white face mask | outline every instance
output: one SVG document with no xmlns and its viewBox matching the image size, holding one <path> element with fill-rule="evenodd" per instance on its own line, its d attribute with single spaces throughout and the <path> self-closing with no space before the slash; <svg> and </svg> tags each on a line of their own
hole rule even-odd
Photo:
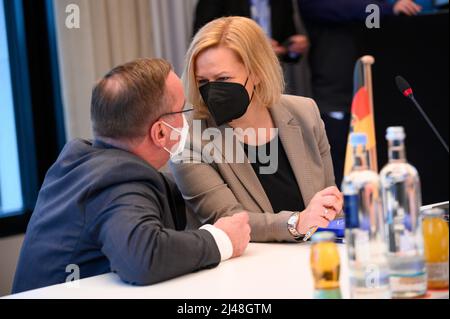
<svg viewBox="0 0 450 319">
<path fill-rule="evenodd" d="M 169 124 L 164 121 L 161 122 L 180 135 L 180 137 L 179 142 L 172 147 L 172 150 L 170 150 L 165 147 L 164 148 L 170 155 L 171 160 L 172 160 L 176 157 L 182 153 L 186 145 L 187 138 L 189 133 L 189 125 L 186 118 L 184 114 L 182 114 L 183 120 L 183 127 L 181 128 L 176 128 Z"/>
</svg>

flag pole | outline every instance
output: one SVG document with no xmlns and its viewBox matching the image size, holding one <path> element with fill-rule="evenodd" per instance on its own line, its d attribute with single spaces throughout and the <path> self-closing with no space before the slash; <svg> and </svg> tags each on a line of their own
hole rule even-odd
<svg viewBox="0 0 450 319">
<path fill-rule="evenodd" d="M 375 64 L 375 57 L 368 55 L 361 57 L 361 61 L 363 65 L 364 73 L 364 78 L 369 98 L 370 111 L 374 118 L 374 104 L 373 93 L 372 70 L 372 65 Z M 371 165 L 376 172 L 378 172 L 378 168 L 377 155 L 376 149 L 369 153 Z"/>
<path fill-rule="evenodd" d="M 361 57 L 361 62 L 363 63 L 364 69 L 364 78 L 366 85 L 369 97 L 370 106 L 372 115 L 374 111 L 373 94 L 372 71 L 372 65 L 375 64 L 375 60 L 373 56 L 368 55 Z"/>
</svg>

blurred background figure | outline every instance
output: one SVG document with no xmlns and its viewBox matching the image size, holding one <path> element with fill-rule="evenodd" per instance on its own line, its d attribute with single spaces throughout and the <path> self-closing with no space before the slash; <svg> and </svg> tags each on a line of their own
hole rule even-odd
<svg viewBox="0 0 450 319">
<path fill-rule="evenodd" d="M 272 46 L 280 59 L 284 62 L 294 63 L 298 62 L 308 49 L 309 45 L 308 37 L 304 34 L 299 34 L 300 30 L 296 20 L 293 2 L 290 0 L 229 0 L 225 1 L 221 0 L 199 0 L 196 9 L 194 28 L 194 34 L 203 26 L 214 19 L 226 16 L 241 16 L 251 18 L 259 24 L 271 40 Z"/>
<path fill-rule="evenodd" d="M 394 3 L 386 0 L 298 0 L 298 5 L 310 39 L 311 45 L 309 53 L 309 64 L 311 72 L 312 96 L 318 103 L 327 131 L 331 148 L 337 185 L 341 184 L 343 172 L 346 147 L 350 118 L 350 112 L 353 89 L 353 73 L 354 65 L 360 54 L 358 46 L 359 41 L 355 32 L 355 23 L 361 23 L 367 18 L 366 7 L 371 4 L 378 4 L 382 16 L 405 14 L 406 15 L 417 15 L 422 8 L 410 0 L 400 0 Z"/>
</svg>

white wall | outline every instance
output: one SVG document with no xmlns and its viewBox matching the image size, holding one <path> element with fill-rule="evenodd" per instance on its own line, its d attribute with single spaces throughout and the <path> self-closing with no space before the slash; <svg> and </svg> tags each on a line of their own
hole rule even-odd
<svg viewBox="0 0 450 319">
<path fill-rule="evenodd" d="M 24 235 L 20 235 L 11 237 L 0 238 L 0 297 L 2 296 L 9 295 L 11 292 L 15 271 L 17 264 L 20 252 L 21 247 L 24 239 Z"/>
<path fill-rule="evenodd" d="M 176 73 L 181 76 L 184 66 L 185 55 L 192 38 L 195 10 L 198 0 L 150 0 L 151 7 L 150 11 L 152 23 L 154 56 L 159 58 L 163 58 L 169 61 L 173 66 Z"/>
<path fill-rule="evenodd" d="M 95 82 L 113 67 L 137 58 L 149 57 L 153 55 L 151 21 L 149 0 L 53 0 L 56 26 L 58 54 L 67 139 L 92 137 L 90 115 L 90 101 L 92 88 Z M 71 16 L 66 13 L 67 6 L 75 3 L 79 8 L 79 15 L 80 21 L 79 28 L 67 28 L 66 19 Z"/>
<path fill-rule="evenodd" d="M 164 58 L 172 63 L 176 72 L 181 73 L 185 54 L 192 34 L 193 16 L 197 0 L 53 0 L 55 15 L 57 34 L 61 84 L 62 89 L 67 139 L 80 138 L 92 138 L 90 115 L 90 101 L 91 91 L 95 81 L 113 67 L 137 58 L 150 57 Z M 80 29 L 69 29 L 66 25 L 67 14 L 66 7 L 70 4 L 77 4 L 80 9 Z"/>
</svg>

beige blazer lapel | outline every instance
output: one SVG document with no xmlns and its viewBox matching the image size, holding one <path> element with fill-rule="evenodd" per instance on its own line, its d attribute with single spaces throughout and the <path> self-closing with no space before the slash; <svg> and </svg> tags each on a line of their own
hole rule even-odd
<svg viewBox="0 0 450 319">
<path fill-rule="evenodd" d="M 312 177 L 311 170 L 308 163 L 309 163 L 303 137 L 302 129 L 290 113 L 282 104 L 269 108 L 276 126 L 279 130 L 280 139 L 288 158 L 293 171 L 304 201 L 307 206 L 315 194 Z"/>
</svg>

